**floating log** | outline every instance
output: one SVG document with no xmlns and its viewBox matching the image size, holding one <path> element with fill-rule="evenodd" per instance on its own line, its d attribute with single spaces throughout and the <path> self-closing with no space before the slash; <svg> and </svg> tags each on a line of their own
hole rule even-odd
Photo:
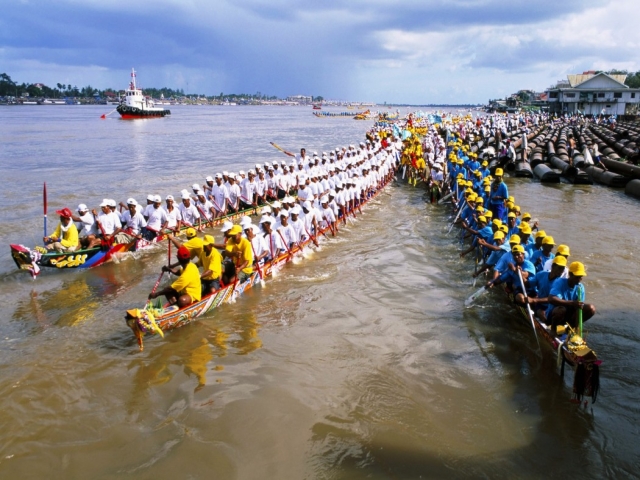
<svg viewBox="0 0 640 480">
<path fill-rule="evenodd" d="M 605 171 L 597 167 L 593 166 L 586 166 L 583 170 L 597 183 L 609 186 L 615 188 L 622 188 L 633 179 L 610 171 Z"/>
<path fill-rule="evenodd" d="M 626 194 L 640 199 L 640 179 L 634 179 L 630 181 L 626 184 L 625 191 Z"/>
<path fill-rule="evenodd" d="M 539 178 L 542 183 L 560 183 L 560 174 L 554 171 L 548 166 L 543 163 L 539 163 L 539 164 L 535 166 L 533 171 L 537 178 Z"/>
<path fill-rule="evenodd" d="M 634 179 L 640 179 L 640 167 L 639 167 L 622 162 L 603 155 L 601 155 L 601 162 L 605 165 L 607 169 L 620 174 L 628 176 Z"/>
<path fill-rule="evenodd" d="M 531 166 L 528 162 L 524 161 L 519 161 L 521 162 L 516 162 L 515 167 L 515 177 L 533 178 L 533 174 Z"/>
</svg>

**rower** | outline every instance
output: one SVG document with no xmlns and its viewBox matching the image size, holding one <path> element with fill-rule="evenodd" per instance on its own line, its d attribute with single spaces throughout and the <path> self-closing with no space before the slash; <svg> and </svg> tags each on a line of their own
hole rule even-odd
<svg viewBox="0 0 640 480">
<path fill-rule="evenodd" d="M 183 224 L 190 226 L 195 226 L 197 222 L 199 228 L 202 222 L 201 217 L 196 207 L 192 204 L 191 197 L 187 191 L 183 190 L 181 194 L 182 204 L 178 208 Z"/>
<path fill-rule="evenodd" d="M 215 182 L 211 189 L 209 197 L 214 207 L 214 218 L 218 218 L 225 215 L 227 208 L 227 204 L 229 201 L 229 194 L 227 188 L 222 182 L 223 178 L 222 174 L 216 173 L 214 178 Z"/>
<path fill-rule="evenodd" d="M 77 209 L 78 215 L 72 215 L 72 220 L 78 223 L 75 228 L 79 228 L 79 236 L 80 234 L 79 245 L 80 248 L 87 248 L 89 244 L 97 238 L 98 232 L 98 228 L 96 224 L 95 218 L 89 211 L 85 204 L 80 204 Z"/>
<path fill-rule="evenodd" d="M 178 270 L 165 265 L 161 268 L 163 272 L 168 272 L 175 275 L 179 275 L 179 278 L 168 287 L 154 293 L 150 293 L 148 299 L 155 299 L 163 294 L 171 305 L 176 305 L 180 308 L 183 308 L 201 300 L 201 296 L 202 286 L 198 269 L 190 260 L 191 256 L 189 250 L 183 246 L 178 248 L 177 256 L 179 265 L 183 268 L 180 274 Z"/>
<path fill-rule="evenodd" d="M 264 257 L 265 261 L 274 261 L 282 253 L 286 250 L 283 242 L 280 236 L 275 232 L 272 229 L 274 222 L 274 217 L 264 215 L 260 220 L 260 224 L 264 232 L 263 237 L 266 243 L 267 249 L 267 256 Z"/>
<path fill-rule="evenodd" d="M 153 204 L 151 208 L 147 210 L 149 215 L 146 223 L 146 227 L 142 229 L 142 234 L 145 239 L 149 241 L 153 240 L 158 234 L 168 227 L 169 222 L 169 218 L 165 209 L 161 207 L 162 200 L 160 195 L 155 195 Z"/>
<path fill-rule="evenodd" d="M 239 225 L 235 225 L 228 231 L 229 239 L 227 246 L 232 248 L 223 252 L 224 256 L 233 259 L 236 267 L 237 277 L 241 284 L 250 278 L 253 272 L 253 254 L 251 244 L 247 239 L 242 237 L 243 228 Z"/>
<path fill-rule="evenodd" d="M 296 232 L 289 223 L 289 212 L 283 208 L 280 213 L 280 225 L 277 229 L 277 233 L 281 236 L 284 243 L 290 250 L 294 245 L 298 243 L 299 240 L 296 234 Z"/>
<path fill-rule="evenodd" d="M 243 227 L 246 237 L 251 243 L 252 249 L 254 256 L 254 264 L 263 265 L 264 259 L 269 253 L 266 242 L 259 227 L 250 223 Z"/>
<path fill-rule="evenodd" d="M 215 214 L 215 210 L 213 204 L 206 198 L 205 194 L 202 190 L 198 190 L 196 194 L 197 196 L 196 207 L 201 215 L 207 223 L 213 218 Z"/>
<path fill-rule="evenodd" d="M 190 259 L 196 259 L 202 255 L 203 247 L 203 240 L 197 236 L 197 231 L 192 227 L 187 228 L 185 234 L 187 238 L 187 241 L 183 243 L 174 236 L 169 237 L 169 241 L 171 241 L 177 248 L 184 247 L 190 252 Z"/>
<path fill-rule="evenodd" d="M 555 256 L 552 252 L 555 245 L 554 240 L 552 236 L 545 236 L 542 242 L 541 250 L 535 251 L 530 259 L 536 268 L 536 272 L 540 272 L 544 270 L 544 267 L 549 260 L 553 260 Z M 565 263 L 566 266 L 566 260 Z"/>
<path fill-rule="evenodd" d="M 552 286 L 555 280 L 561 276 L 566 266 L 567 262 L 566 258 L 562 256 L 558 256 L 553 259 L 551 271 L 540 271 L 536 273 L 535 277 L 529 278 L 529 285 L 536 288 L 537 293 L 536 297 L 529 297 L 528 302 L 532 306 L 532 310 L 541 321 L 546 324 L 547 322 L 546 312 L 549 306 L 549 301 L 548 297 Z"/>
<path fill-rule="evenodd" d="M 78 230 L 72 219 L 73 214 L 69 208 L 63 208 L 65 209 L 55 211 L 59 216 L 60 222 L 51 236 L 43 237 L 44 242 L 47 250 L 59 252 L 73 252 L 77 250 L 79 246 Z"/>
<path fill-rule="evenodd" d="M 568 264 L 568 258 L 570 255 L 570 250 L 568 246 L 562 244 L 557 247 L 556 256 L 562 256 L 566 258 Z M 550 271 L 552 264 L 552 259 L 545 262 L 543 269 L 545 271 Z M 564 271 L 561 275 L 561 278 L 569 278 L 569 271 L 566 267 Z"/>
<path fill-rule="evenodd" d="M 472 277 L 475 278 L 481 273 L 495 266 L 503 255 L 509 251 L 509 245 L 505 243 L 505 234 L 497 229 L 493 235 L 493 243 L 490 243 L 481 238 L 477 241 L 480 245 L 491 252 L 489 256 L 485 262 Z"/>
<path fill-rule="evenodd" d="M 203 249 L 196 262 L 196 266 L 201 265 L 203 270 L 200 276 L 202 284 L 202 294 L 207 295 L 220 289 L 220 283 L 222 272 L 222 256 L 218 250 L 214 248 L 215 240 L 213 236 L 209 235 L 205 235 L 202 240 Z"/>
<path fill-rule="evenodd" d="M 171 195 L 167 195 L 165 200 L 166 202 L 166 207 L 164 208 L 167 218 L 166 228 L 172 230 L 176 235 L 180 230 L 182 219 L 180 212 L 174 205 L 174 197 Z"/>
<path fill-rule="evenodd" d="M 500 274 L 497 278 L 487 283 L 487 288 L 490 288 L 501 283 L 506 283 L 515 294 L 515 300 L 517 304 L 525 305 L 525 296 L 520 282 L 518 273 L 522 274 L 522 279 L 527 289 L 527 296 L 535 296 L 535 291 L 533 287 L 527 285 L 528 278 L 535 276 L 535 269 L 532 263 L 525 259 L 523 246 L 519 244 L 512 246 L 511 253 L 512 257 L 512 261 L 508 263 L 508 269 Z"/>
<path fill-rule="evenodd" d="M 558 278 L 553 283 L 549 295 L 549 306 L 546 312 L 547 317 L 551 323 L 551 332 L 556 335 L 558 325 L 568 324 L 574 329 L 578 327 L 577 311 L 582 309 L 582 322 L 589 320 L 596 312 L 595 305 L 584 303 L 585 296 L 583 284 L 581 284 L 582 278 L 586 276 L 586 271 L 584 265 L 580 262 L 572 262 L 569 266 L 569 278 Z M 582 291 L 579 297 L 580 290 Z"/>
<path fill-rule="evenodd" d="M 121 244 L 129 243 L 137 239 L 142 239 L 142 229 L 146 227 L 147 223 L 143 215 L 137 211 L 138 202 L 133 198 L 129 198 L 127 201 L 127 210 L 122 217 L 124 230 L 116 235 L 115 238 L 116 243 Z"/>
<path fill-rule="evenodd" d="M 91 213 L 96 217 L 96 221 L 100 225 L 103 239 L 108 244 L 110 244 L 113 236 L 118 234 L 121 231 L 122 225 L 118 216 L 113 213 L 109 207 L 110 203 L 111 203 L 109 199 L 104 199 L 100 205 L 102 211 L 99 216 L 94 208 Z M 98 237 L 89 246 L 89 248 L 100 245 L 101 241 Z"/>
</svg>

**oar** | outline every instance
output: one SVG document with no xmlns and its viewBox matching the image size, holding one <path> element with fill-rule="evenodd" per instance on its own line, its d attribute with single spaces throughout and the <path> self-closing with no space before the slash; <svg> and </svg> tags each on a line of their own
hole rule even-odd
<svg viewBox="0 0 640 480">
<path fill-rule="evenodd" d="M 452 196 L 454 192 L 452 190 L 450 193 L 443 197 L 439 200 L 438 199 L 438 204 L 442 204 L 443 203 L 447 200 Z"/>
<path fill-rule="evenodd" d="M 275 143 L 274 142 L 270 142 L 271 145 L 278 150 L 286 154 L 287 152 L 281 147 Z"/>
<path fill-rule="evenodd" d="M 447 235 L 450 234 L 450 233 L 458 219 L 461 213 L 467 206 L 465 203 L 459 210 L 456 216 L 450 226 L 448 230 Z"/>
<path fill-rule="evenodd" d="M 44 216 L 44 238 L 48 237 L 47 236 L 47 195 L 46 182 L 44 182 L 43 191 L 43 196 Z"/>
<path fill-rule="evenodd" d="M 280 231 L 281 230 L 276 230 L 280 236 L 285 247 L 290 257 L 293 257 L 293 255 L 290 248 L 289 247 L 282 234 Z"/>
<path fill-rule="evenodd" d="M 165 272 L 162 270 L 150 294 L 154 294 Z M 171 241 L 169 241 L 168 244 L 168 259 L 167 266 L 169 267 L 171 263 Z M 147 306 L 150 302 L 150 300 L 147 300 Z"/>
<path fill-rule="evenodd" d="M 468 307 L 480 297 L 485 293 L 488 291 L 487 285 L 486 285 L 482 287 L 468 298 L 465 302 L 465 307 Z M 493 280 L 489 283 L 493 284 Z"/>
<path fill-rule="evenodd" d="M 113 113 L 117 111 L 117 109 L 115 109 L 110 112 L 106 114 L 102 114 L 100 118 L 102 119 L 106 119 L 106 117 Z"/>
<path fill-rule="evenodd" d="M 578 310 L 578 325 L 579 335 L 582 339 L 583 335 L 583 319 L 582 310 L 580 307 Z M 581 283 L 579 286 L 578 293 L 578 301 L 580 302 L 584 302 L 584 287 Z"/>
<path fill-rule="evenodd" d="M 534 332 L 535 337 L 538 345 L 538 349 L 541 350 L 539 341 L 536 330 L 535 321 L 533 317 L 533 313 L 527 301 L 528 297 L 526 291 L 520 268 L 516 267 L 521 288 L 522 288 L 525 301 L 529 318 L 531 322 Z"/>
</svg>

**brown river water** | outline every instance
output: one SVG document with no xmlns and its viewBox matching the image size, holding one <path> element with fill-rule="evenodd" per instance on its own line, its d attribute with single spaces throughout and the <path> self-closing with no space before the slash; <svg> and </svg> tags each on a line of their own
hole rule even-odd
<svg viewBox="0 0 640 480">
<path fill-rule="evenodd" d="M 573 259 L 587 264 L 586 299 L 596 304 L 599 313 L 585 326 L 587 340 L 601 358 L 601 392 L 595 405 L 577 407 L 569 402 L 572 374 L 561 380 L 555 372 L 555 354 L 544 344 L 540 355 L 531 329 L 497 291 L 485 296 L 472 308 L 464 309 L 464 300 L 476 290 L 471 286 L 472 259 L 459 260 L 456 235 L 446 236 L 449 209 L 426 204 L 420 190 L 403 184 L 390 185 L 355 222 L 265 283 L 190 325 L 160 337 L 147 337 L 142 354 L 123 319 L 125 309 L 143 305 L 166 258 L 166 251 L 141 252 L 89 271 L 44 272 L 35 282 L 14 267 L 7 246 L 0 265 L 0 478 L 240 478 L 312 479 L 497 478 L 626 478 L 639 476 L 638 363 L 640 297 L 637 293 L 639 204 L 622 192 L 599 186 L 545 185 L 526 179 L 506 179 L 511 193 L 557 242 L 570 244 Z M 4 243 L 34 244 L 42 234 L 42 181 L 48 181 L 50 233 L 56 208 L 84 203 L 97 206 L 103 197 L 143 199 L 147 193 L 173 194 L 215 172 L 284 158 L 267 143 L 271 140 L 291 150 L 321 151 L 361 140 L 370 123 L 341 118 L 316 119 L 307 108 L 176 107 L 171 118 L 146 121 L 99 120 L 99 107 L 1 107 L 0 116 L 3 173 L 0 236 Z"/>
</svg>

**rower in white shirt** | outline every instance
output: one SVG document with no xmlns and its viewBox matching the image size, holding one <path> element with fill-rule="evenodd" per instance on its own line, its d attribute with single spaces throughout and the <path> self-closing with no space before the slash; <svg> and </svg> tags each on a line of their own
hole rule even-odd
<svg viewBox="0 0 640 480">
<path fill-rule="evenodd" d="M 240 188 L 237 183 L 242 178 L 238 175 L 234 178 L 229 176 L 229 185 L 227 188 L 229 197 L 228 208 L 229 213 L 236 213 L 239 209 L 239 203 L 241 192 Z"/>
<path fill-rule="evenodd" d="M 209 198 L 213 204 L 214 210 L 214 217 L 217 218 L 225 215 L 227 208 L 227 204 L 229 200 L 229 194 L 227 189 L 222 182 L 223 177 L 219 172 L 215 176 L 215 183 L 211 189 Z"/>
<path fill-rule="evenodd" d="M 166 200 L 166 207 L 164 207 L 165 212 L 167 216 L 167 223 L 165 228 L 172 230 L 174 233 L 178 233 L 180 229 L 181 223 L 182 218 L 179 209 L 175 207 L 174 201 L 174 197 L 171 195 L 167 195 Z"/>
<path fill-rule="evenodd" d="M 146 228 L 144 228 L 142 233 L 145 239 L 150 241 L 154 238 L 168 226 L 169 219 L 166 210 L 161 206 L 162 200 L 160 195 L 155 195 L 153 204 L 152 205 L 152 209 L 148 210 L 149 215 L 146 224 Z"/>
<path fill-rule="evenodd" d="M 188 191 L 184 190 L 181 193 L 182 204 L 178 208 L 182 221 L 182 223 L 188 226 L 201 226 L 201 217 L 196 207 L 192 204 L 192 200 L 190 195 Z"/>
<path fill-rule="evenodd" d="M 255 172 L 252 170 L 248 170 L 248 178 L 243 179 L 240 183 L 240 209 L 243 210 L 248 209 L 256 205 L 255 198 L 256 189 Z"/>
<path fill-rule="evenodd" d="M 78 215 L 73 215 L 72 220 L 78 224 L 76 226 L 79 233 L 80 248 L 87 248 L 90 243 L 96 239 L 99 233 L 95 218 L 91 212 L 90 212 L 85 204 L 80 204 L 77 209 Z"/>
<path fill-rule="evenodd" d="M 110 207 L 111 203 L 111 199 L 104 199 L 100 205 L 102 211 L 99 216 L 94 208 L 92 212 L 99 226 L 102 235 L 100 235 L 105 242 L 110 245 L 113 243 L 113 237 L 121 231 L 122 225 L 117 215 L 111 211 Z M 101 243 L 100 238 L 96 238 L 89 246 L 89 248 L 100 245 Z"/>
<path fill-rule="evenodd" d="M 204 191 L 198 190 L 196 194 L 197 198 L 195 205 L 199 212 L 206 222 L 208 222 L 214 217 L 215 211 L 213 204 L 206 198 Z"/>
<path fill-rule="evenodd" d="M 264 233 L 262 235 L 267 246 L 267 256 L 264 258 L 265 262 L 273 260 L 286 251 L 284 244 L 281 237 L 277 232 L 273 230 L 274 222 L 274 217 L 264 215 L 260 220 L 260 224 Z"/>
<path fill-rule="evenodd" d="M 133 198 L 129 198 L 127 201 L 127 211 L 124 212 L 122 216 L 123 224 L 123 231 L 122 231 L 115 235 L 115 242 L 119 244 L 129 243 L 137 239 L 142 239 L 142 231 L 145 226 L 146 228 L 147 223 L 144 217 L 141 213 L 136 211 L 137 201 Z"/>
</svg>

